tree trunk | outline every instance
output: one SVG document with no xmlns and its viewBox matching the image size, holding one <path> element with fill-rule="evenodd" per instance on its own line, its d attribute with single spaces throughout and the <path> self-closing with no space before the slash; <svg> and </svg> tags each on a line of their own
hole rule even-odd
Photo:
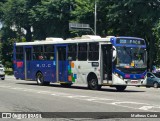
<svg viewBox="0 0 160 121">
<path fill-rule="evenodd" d="M 156 49 L 155 51 L 155 40 L 154 36 L 150 35 L 149 37 L 150 43 L 149 47 L 150 45 L 149 54 L 149 68 L 151 72 L 152 70 L 153 65 L 155 65 L 155 61 L 154 63 L 155 60 L 153 59 L 157 58 L 155 56 Z"/>
</svg>

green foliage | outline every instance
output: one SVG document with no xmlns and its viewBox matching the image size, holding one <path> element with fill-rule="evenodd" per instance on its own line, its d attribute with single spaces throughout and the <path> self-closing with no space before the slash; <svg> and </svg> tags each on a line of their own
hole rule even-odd
<svg viewBox="0 0 160 121">
<path fill-rule="evenodd" d="M 6 68 L 12 68 L 12 64 L 11 66 L 12 62 L 13 52 L 13 43 L 16 42 L 16 39 L 12 38 L 14 39 L 8 39 L 7 41 L 3 42 L 1 50 L 2 52 L 2 63 L 6 66 L 8 67 Z M 8 65 L 5 65 L 6 64 Z"/>
<path fill-rule="evenodd" d="M 72 0 L 61 0 L 63 1 L 57 0 L 42 0 L 40 3 L 35 6 L 34 6 L 32 10 L 30 10 L 30 15 L 32 19 L 33 23 L 34 33 L 35 38 L 38 39 L 44 39 L 48 36 L 54 36 L 58 37 L 67 38 L 69 35 L 69 26 L 68 28 L 70 17 L 70 7 Z"/>
<path fill-rule="evenodd" d="M 24 36 L 26 37 L 27 41 L 31 41 L 31 30 L 30 32 L 31 24 L 31 20 L 30 22 L 28 11 L 29 9 L 27 5 L 27 1 L 25 0 L 7 0 L 7 2 L 6 3 L 2 5 L 2 12 L 3 10 L 2 20 L 5 24 L 6 26 L 11 28 L 11 27 L 15 29 L 15 31 L 17 31 L 20 39 L 21 35 L 22 36 L 23 32 L 22 34 L 22 29 L 23 27 L 26 31 L 27 32 L 26 35 L 23 35 Z"/>
<path fill-rule="evenodd" d="M 21 42 L 26 42 L 26 38 L 23 37 L 21 40 Z"/>
<path fill-rule="evenodd" d="M 149 57 L 149 61 L 148 65 L 149 65 L 151 69 L 152 63 L 156 57 L 155 49 L 156 47 L 156 34 L 153 30 L 154 26 L 155 28 L 155 22 L 156 24 L 160 17 L 160 11 L 160 2 L 157 0 L 122 0 L 121 2 L 113 1 L 115 0 L 110 0 L 109 5 L 110 6 L 107 6 L 108 11 L 106 16 L 107 24 L 107 33 L 112 35 L 125 36 L 134 36 L 143 38 L 147 41 L 148 47 Z M 156 33 L 159 35 L 160 33 Z"/>
<path fill-rule="evenodd" d="M 156 40 L 155 43 L 155 47 L 157 51 L 155 52 L 157 52 L 156 55 L 155 62 L 156 60 L 157 65 L 160 65 L 160 53 L 159 55 L 160 51 L 160 19 L 155 25 L 154 29 L 153 27 L 153 32 L 155 36 Z"/>
<path fill-rule="evenodd" d="M 121 1 L 116 0 L 5 0 L 1 0 L 0 5 L 0 21 L 2 21 L 4 26 L 1 31 L 1 40 L 5 44 L 1 46 L 3 47 L 5 46 L 10 47 L 6 44 L 9 40 L 14 41 L 32 41 L 32 37 L 39 40 L 45 39 L 47 37 L 58 37 L 67 38 L 78 33 L 74 31 L 69 32 L 69 22 L 76 22 L 89 24 L 94 29 L 94 9 L 95 1 L 97 2 L 97 34 L 103 36 L 111 35 L 120 36 L 134 36 L 143 38 L 147 41 L 150 61 L 150 65 L 158 58 L 160 58 L 158 54 L 159 50 L 158 46 L 160 43 L 160 20 L 159 22 L 160 14 L 160 4 L 159 0 L 119 0 Z M 17 30 L 15 31 L 11 30 L 10 27 L 14 25 Z M 21 30 L 22 28 L 26 30 L 27 33 L 25 35 Z M 33 32 L 31 32 L 31 27 L 33 27 Z M 16 37 L 16 40 L 11 39 Z M 7 57 L 3 60 L 6 61 Z"/>
<path fill-rule="evenodd" d="M 5 61 L 5 62 L 4 66 L 5 64 L 5 68 L 11 68 L 12 66 L 12 62 L 8 61 Z"/>
</svg>

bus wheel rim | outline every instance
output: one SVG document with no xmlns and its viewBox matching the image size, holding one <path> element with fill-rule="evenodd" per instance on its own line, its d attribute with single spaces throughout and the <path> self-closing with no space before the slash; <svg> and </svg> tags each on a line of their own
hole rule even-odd
<svg viewBox="0 0 160 121">
<path fill-rule="evenodd" d="M 94 79 L 91 80 L 91 85 L 92 87 L 96 87 L 97 83 L 96 85 L 96 80 Z"/>
<path fill-rule="evenodd" d="M 38 74 L 37 79 L 38 83 L 42 83 L 42 75 L 40 74 Z"/>
</svg>

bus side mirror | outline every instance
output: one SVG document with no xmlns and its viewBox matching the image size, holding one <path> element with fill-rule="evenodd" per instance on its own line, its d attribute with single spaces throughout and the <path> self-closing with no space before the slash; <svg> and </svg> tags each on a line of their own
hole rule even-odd
<svg viewBox="0 0 160 121">
<path fill-rule="evenodd" d="M 113 46 L 112 51 L 113 55 L 112 58 L 112 62 L 114 62 L 117 56 L 116 48 Z"/>
</svg>

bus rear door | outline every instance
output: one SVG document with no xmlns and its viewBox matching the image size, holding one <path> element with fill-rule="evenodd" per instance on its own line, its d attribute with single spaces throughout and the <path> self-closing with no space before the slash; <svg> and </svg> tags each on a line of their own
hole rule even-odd
<svg viewBox="0 0 160 121">
<path fill-rule="evenodd" d="M 31 65 L 32 55 L 31 57 L 32 53 L 32 47 L 25 47 L 25 49 L 24 47 L 25 51 L 24 54 L 25 52 L 24 57 L 24 65 L 25 69 L 24 67 L 25 76 L 25 80 L 33 78 L 30 76 L 32 76 Z"/>
<path fill-rule="evenodd" d="M 57 45 L 56 48 L 56 81 L 59 82 L 67 82 L 68 80 L 67 69 L 67 64 L 68 66 L 67 62 L 68 64 L 66 57 L 67 59 L 66 54 L 66 50 L 67 46 L 65 45 Z"/>
</svg>

